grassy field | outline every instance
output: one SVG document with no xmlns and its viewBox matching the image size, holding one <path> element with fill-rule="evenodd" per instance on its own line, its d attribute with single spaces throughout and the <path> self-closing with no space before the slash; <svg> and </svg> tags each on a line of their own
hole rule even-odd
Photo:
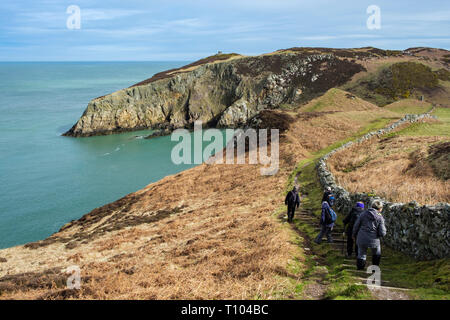
<svg viewBox="0 0 450 320">
<path fill-rule="evenodd" d="M 406 136 L 437 136 L 450 137 L 450 108 L 437 108 L 433 113 L 434 116 L 436 116 L 438 121 L 432 121 L 417 123 L 408 126 L 403 129 L 392 133 L 387 136 L 405 135 Z"/>
<path fill-rule="evenodd" d="M 423 102 L 418 100 L 412 99 L 405 99 L 393 103 L 382 108 L 398 113 L 405 115 L 403 114 L 422 114 L 431 110 L 432 108 L 432 104 L 427 102 Z"/>
</svg>

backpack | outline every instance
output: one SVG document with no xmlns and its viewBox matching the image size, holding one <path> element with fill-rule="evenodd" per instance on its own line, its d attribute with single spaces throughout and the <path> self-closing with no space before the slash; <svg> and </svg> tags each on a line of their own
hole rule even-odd
<svg viewBox="0 0 450 320">
<path fill-rule="evenodd" d="M 331 224 L 335 222 L 337 218 L 337 216 L 333 209 L 330 208 L 326 210 L 325 215 L 325 225 L 327 225 Z"/>
<path fill-rule="evenodd" d="M 334 205 L 335 199 L 334 195 L 332 194 L 331 193 L 328 197 L 327 202 L 329 203 L 330 207 Z"/>
</svg>

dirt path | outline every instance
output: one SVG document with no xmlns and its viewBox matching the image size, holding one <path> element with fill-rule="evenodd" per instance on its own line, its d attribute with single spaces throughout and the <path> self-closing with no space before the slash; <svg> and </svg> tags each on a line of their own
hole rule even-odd
<svg viewBox="0 0 450 320">
<path fill-rule="evenodd" d="M 307 274 L 301 279 L 306 283 L 303 291 L 304 295 L 304 299 L 308 299 L 317 300 L 326 299 L 326 295 L 329 285 L 325 280 L 328 270 L 325 259 L 321 257 L 319 253 L 315 251 L 311 242 L 314 241 L 307 234 L 299 229 L 295 223 L 292 223 L 291 226 L 295 232 L 301 236 L 304 240 L 303 246 L 306 255 L 312 268 L 313 272 Z M 332 234 L 334 243 L 330 244 L 323 243 L 322 245 L 331 245 L 338 255 L 342 256 L 342 268 L 353 275 L 355 284 L 367 284 L 367 278 L 371 275 L 364 271 L 360 271 L 356 270 L 356 266 L 354 258 L 345 258 L 346 244 L 342 236 L 343 230 L 342 226 L 337 225 L 333 230 Z M 409 300 L 411 299 L 407 293 L 408 288 L 401 288 L 391 287 L 388 282 L 381 279 L 381 287 L 368 287 L 374 299 L 379 300 Z M 301 209 L 295 215 L 295 219 L 312 226 L 318 226 L 318 218 L 314 216 L 311 212 Z M 279 216 L 281 220 L 286 221 L 286 214 L 284 213 Z M 388 270 L 383 270 L 381 265 L 382 275 L 390 271 Z M 370 257 L 367 262 L 370 263 Z"/>
<path fill-rule="evenodd" d="M 324 266 L 325 262 L 313 249 L 311 244 L 311 240 L 306 233 L 303 232 L 293 224 L 291 226 L 296 233 L 304 240 L 303 245 L 303 249 L 309 264 L 314 267 L 314 271 L 303 276 L 301 281 L 305 283 L 303 291 L 303 298 L 307 300 L 320 300 L 325 299 L 325 295 L 328 287 L 324 280 L 328 272 Z M 303 210 L 295 214 L 296 219 L 311 219 Z M 283 223 L 287 223 L 287 217 L 286 213 L 279 214 L 279 219 L 283 221 Z"/>
</svg>

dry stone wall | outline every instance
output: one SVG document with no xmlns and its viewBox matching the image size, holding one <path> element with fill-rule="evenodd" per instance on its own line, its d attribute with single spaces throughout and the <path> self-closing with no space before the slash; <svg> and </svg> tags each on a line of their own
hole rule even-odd
<svg viewBox="0 0 450 320">
<path fill-rule="evenodd" d="M 369 133 L 356 141 L 347 143 L 329 153 L 321 158 L 316 166 L 321 185 L 325 188 L 331 187 L 336 197 L 336 209 L 343 214 L 347 214 L 357 201 L 363 201 L 368 208 L 376 200 L 381 200 L 384 204 L 383 214 L 386 223 L 387 234 L 383 241 L 391 247 L 409 255 L 419 260 L 428 260 L 440 258 L 448 258 L 450 254 L 450 205 L 446 203 L 440 203 L 433 206 L 426 205 L 421 206 L 415 201 L 408 203 L 392 203 L 378 197 L 364 193 L 351 193 L 337 184 L 333 175 L 329 170 L 326 163 L 327 159 L 335 153 L 354 144 L 361 143 L 375 136 L 379 136 L 390 132 L 402 124 L 416 122 L 425 118 L 432 118 L 432 110 L 427 113 L 419 115 L 408 115 L 386 128 Z"/>
</svg>

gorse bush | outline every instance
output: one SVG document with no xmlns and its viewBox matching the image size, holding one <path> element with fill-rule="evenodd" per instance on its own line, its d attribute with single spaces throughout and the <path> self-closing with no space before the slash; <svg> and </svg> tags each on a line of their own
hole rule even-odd
<svg viewBox="0 0 450 320">
<path fill-rule="evenodd" d="M 403 62 L 394 64 L 382 70 L 377 78 L 369 82 L 369 89 L 395 100 L 401 98 L 408 98 L 415 89 L 426 89 L 438 87 L 438 74 L 432 71 L 431 68 L 420 63 L 410 62 Z"/>
<path fill-rule="evenodd" d="M 447 70 L 443 68 L 441 68 L 435 72 L 440 80 L 446 81 L 450 81 L 450 72 Z"/>
</svg>

